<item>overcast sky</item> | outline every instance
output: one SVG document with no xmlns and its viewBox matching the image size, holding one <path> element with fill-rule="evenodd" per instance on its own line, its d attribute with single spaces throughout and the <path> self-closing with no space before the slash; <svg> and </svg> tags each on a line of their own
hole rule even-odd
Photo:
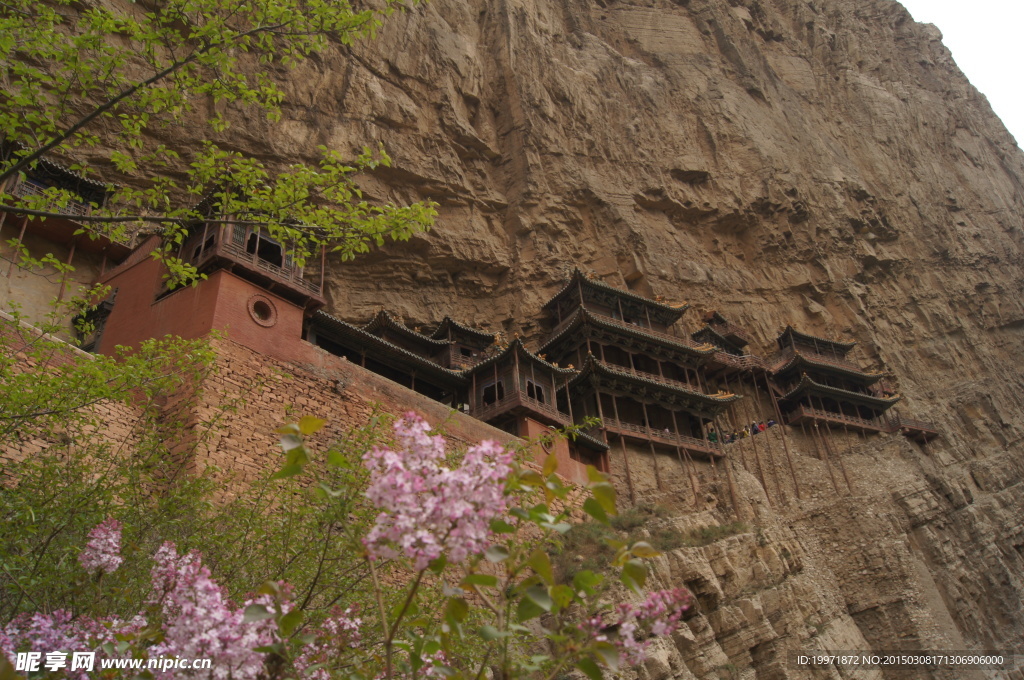
<svg viewBox="0 0 1024 680">
<path fill-rule="evenodd" d="M 993 109 L 1016 139 L 1019 147 L 1024 143 L 1024 37 L 1021 32 L 1024 21 L 1024 2 L 1018 0 L 899 0 L 918 22 L 935 24 L 943 34 L 943 42 L 951 52 L 957 64 L 976 88 L 986 95 Z"/>
</svg>

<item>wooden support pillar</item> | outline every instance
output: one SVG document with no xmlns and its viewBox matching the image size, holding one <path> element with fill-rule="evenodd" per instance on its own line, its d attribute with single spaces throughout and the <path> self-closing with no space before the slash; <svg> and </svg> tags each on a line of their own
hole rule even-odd
<svg viewBox="0 0 1024 680">
<path fill-rule="evenodd" d="M 766 368 L 763 374 L 765 380 L 768 393 L 772 402 L 777 419 L 776 424 L 780 431 L 782 441 L 786 457 L 794 485 L 795 494 L 798 500 L 802 499 L 799 485 L 795 471 L 785 429 L 787 426 L 784 422 L 776 396 L 769 382 Z"/>
<path fill-rule="evenodd" d="M 631 504 L 635 503 L 635 492 L 631 477 L 629 462 L 629 458 L 625 442 L 625 438 L 620 432 L 619 437 L 622 450 L 627 481 L 627 485 Z M 610 395 L 612 399 L 613 411 L 616 422 L 621 425 L 622 421 L 620 419 L 617 407 L 617 397 L 613 394 Z"/>
<path fill-rule="evenodd" d="M 846 471 L 841 457 L 834 450 L 831 444 L 832 434 L 830 426 L 827 420 L 823 420 L 827 437 L 824 441 L 825 441 L 827 452 L 835 456 L 838 465 L 843 476 L 849 492 L 852 494 L 852 485 Z M 819 396 L 819 403 L 823 412 L 825 411 L 823 402 Z"/>
<path fill-rule="evenodd" d="M 819 441 L 820 433 L 817 421 L 813 421 L 813 426 L 812 437 L 819 460 L 824 462 L 834 489 L 837 495 L 841 493 L 840 491 L 826 453 L 823 451 Z"/>
<path fill-rule="evenodd" d="M 23 243 L 25 233 L 29 219 L 28 216 L 23 216 L 21 227 L 17 240 L 19 244 Z M 12 272 L 18 261 L 18 255 L 16 254 L 12 256 L 12 260 L 8 268 L 7 274 L 7 278 L 11 278 Z"/>
<path fill-rule="evenodd" d="M 772 451 L 771 442 L 771 438 L 767 436 L 764 439 L 765 446 L 771 472 L 774 480 L 777 493 L 781 501 L 785 503 L 784 497 Z M 762 400 L 757 382 L 757 376 L 751 368 L 751 377 L 754 389 L 756 403 L 760 411 Z M 769 432 L 766 428 L 763 433 L 768 436 Z"/>
<path fill-rule="evenodd" d="M 739 504 L 738 497 L 731 469 L 731 462 L 729 458 L 724 456 L 724 448 L 723 451 L 723 464 L 722 466 L 725 470 L 726 479 L 731 501 L 734 511 L 734 515 L 737 520 L 742 520 L 744 517 Z M 717 426 L 717 418 L 716 423 Z"/>
<path fill-rule="evenodd" d="M 684 464 L 681 453 L 681 447 L 677 445 L 676 448 L 677 457 L 684 471 L 689 477 L 694 495 L 694 506 L 697 507 L 699 500 L 699 485 L 697 481 L 695 473 L 692 468 L 692 464 L 688 452 L 686 452 L 686 464 Z M 678 437 L 680 434 L 675 412 L 670 410 L 674 431 Z"/>
<path fill-rule="evenodd" d="M 657 457 L 652 439 L 654 430 L 653 429 L 648 414 L 645 403 L 641 401 L 641 404 L 648 433 L 648 442 L 653 461 L 656 486 L 657 490 L 661 491 L 662 487 Z"/>
<path fill-rule="evenodd" d="M 67 270 L 61 274 L 61 282 L 57 300 L 57 302 L 62 301 L 66 288 L 68 274 Z M 70 268 L 77 246 L 78 239 L 76 236 L 72 241 L 68 256 L 65 264 Z"/>
</svg>

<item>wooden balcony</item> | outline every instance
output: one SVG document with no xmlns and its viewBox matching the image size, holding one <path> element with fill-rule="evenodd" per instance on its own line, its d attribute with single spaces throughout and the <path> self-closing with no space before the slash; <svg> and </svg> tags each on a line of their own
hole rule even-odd
<svg viewBox="0 0 1024 680">
<path fill-rule="evenodd" d="M 737 340 L 747 344 L 751 342 L 750 334 L 742 328 L 732 323 L 715 321 L 710 321 L 708 325 L 722 336 L 728 339 Z"/>
<path fill-rule="evenodd" d="M 941 436 L 936 426 L 931 422 L 905 417 L 897 413 L 890 416 L 889 421 L 893 431 L 897 431 L 909 438 L 922 443 L 926 443 Z"/>
<path fill-rule="evenodd" d="M 755 355 L 745 355 L 737 356 L 723 351 L 719 351 L 714 354 L 713 361 L 728 367 L 740 370 L 765 369 L 767 364 L 764 359 Z"/>
<path fill-rule="evenodd" d="M 249 253 L 243 245 L 219 238 L 212 246 L 204 249 L 192 263 L 198 268 L 216 258 L 227 260 L 235 265 L 259 276 L 269 282 L 269 289 L 274 290 L 278 283 L 307 298 L 312 297 L 322 305 L 324 301 L 321 296 L 322 290 L 319 284 L 303 278 L 301 267 L 287 264 L 278 265 L 258 257 L 255 252 Z"/>
<path fill-rule="evenodd" d="M 894 431 L 890 422 L 884 418 L 866 419 L 841 413 L 812 408 L 800 405 L 786 416 L 786 423 L 795 426 L 805 422 L 813 423 L 819 422 L 864 432 L 890 432 Z"/>
<path fill-rule="evenodd" d="M 77 241 L 88 250 L 96 250 L 104 248 L 108 244 L 113 244 L 120 255 L 125 256 L 137 245 L 136 233 L 128 233 L 119 238 L 112 238 L 106 233 L 106 229 L 98 228 L 92 223 L 83 223 L 75 218 L 92 215 L 92 207 L 87 203 L 75 200 L 69 200 L 63 205 L 45 194 L 46 188 L 31 181 L 20 181 L 13 186 L 11 193 L 17 198 L 44 198 L 47 202 L 40 205 L 38 209 L 64 216 L 64 219 L 52 218 L 34 218 L 39 226 L 34 231 L 48 239 L 63 242 Z M 88 235 L 81 239 L 74 232 L 83 227 L 90 233 L 98 236 L 94 239 Z"/>
<path fill-rule="evenodd" d="M 500 415 L 519 410 L 524 410 L 540 415 L 548 420 L 563 426 L 569 426 L 571 422 L 568 415 L 559 411 L 551 404 L 543 402 L 528 396 L 525 392 L 513 391 L 494 403 L 480 406 L 474 404 L 469 413 L 473 417 L 486 422 Z"/>
<path fill-rule="evenodd" d="M 835 367 L 841 369 L 861 373 L 865 373 L 857 364 L 845 359 L 826 355 L 803 349 L 799 350 L 800 355 L 812 361 Z M 789 347 L 777 353 L 768 360 L 768 369 L 773 372 L 776 372 L 782 368 L 795 356 L 796 351 L 793 347 Z"/>
<path fill-rule="evenodd" d="M 455 346 L 450 346 L 447 351 L 446 355 L 442 353 L 442 357 L 447 357 L 447 366 L 453 370 L 466 370 L 484 361 L 490 356 L 486 350 L 480 350 L 476 352 L 474 356 L 469 357 L 462 355 L 461 351 Z"/>
<path fill-rule="evenodd" d="M 621 421 L 611 418 L 603 418 L 602 425 L 606 431 L 624 437 L 671 446 L 677 446 L 691 452 L 706 456 L 722 457 L 722 453 L 716 444 L 666 430 L 659 430 L 641 425 Z"/>
<path fill-rule="evenodd" d="M 703 394 L 703 390 L 698 386 L 688 382 L 667 378 L 663 376 L 608 362 L 600 362 L 609 369 L 668 386 L 674 387 Z"/>
</svg>

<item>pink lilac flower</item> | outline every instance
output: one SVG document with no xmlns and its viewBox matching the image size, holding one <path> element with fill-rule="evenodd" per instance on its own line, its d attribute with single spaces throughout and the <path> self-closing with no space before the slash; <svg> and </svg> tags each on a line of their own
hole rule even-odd
<svg viewBox="0 0 1024 680">
<path fill-rule="evenodd" d="M 45 656 L 48 652 L 98 652 L 102 644 L 114 641 L 115 630 L 87 617 L 73 617 L 69 611 L 57 610 L 51 614 L 35 613 L 24 613 L 17 616 L 0 631 L 0 650 L 13 662 L 18 651 L 39 652 Z M 75 680 L 88 680 L 88 673 L 83 670 L 74 672 L 68 671 L 66 676 Z"/>
<path fill-rule="evenodd" d="M 124 560 L 120 555 L 121 531 L 121 524 L 113 518 L 108 518 L 92 529 L 89 535 L 89 539 L 78 558 L 82 567 L 92 573 L 99 571 L 106 574 L 114 572 Z"/>
<path fill-rule="evenodd" d="M 381 510 L 374 526 L 363 540 L 372 558 L 392 558 L 402 555 L 413 560 L 418 571 L 445 552 L 450 563 L 459 563 L 484 551 L 490 543 L 490 521 L 505 512 L 504 481 L 510 473 L 513 454 L 494 441 L 485 441 L 468 449 L 460 467 L 450 470 L 442 465 L 445 455 L 443 437 L 428 435 L 429 425 L 415 413 L 409 413 L 394 426 L 398 450 L 376 447 L 364 457 L 364 465 L 371 471 L 371 480 L 365 495 Z"/>
<path fill-rule="evenodd" d="M 360 628 L 363 620 L 354 616 L 355 610 L 350 607 L 343 610 L 336 608 L 320 627 L 317 633 L 316 640 L 304 646 L 294 661 L 295 669 L 299 672 L 299 676 L 307 680 L 330 680 L 330 664 L 342 660 L 346 651 L 358 648 L 361 640 Z M 312 666 L 320 666 L 311 670 Z"/>
<path fill-rule="evenodd" d="M 200 675 L 216 679 L 254 680 L 262 675 L 264 655 L 253 649 L 274 643 L 276 635 L 276 622 L 272 619 L 244 623 L 244 609 L 232 606 L 221 588 L 211 579 L 209 570 L 201 564 L 199 556 L 193 552 L 183 556 L 178 555 L 174 544 L 167 542 L 159 549 L 154 557 L 156 564 L 151 573 L 153 585 L 150 604 L 160 605 L 165 639 L 149 650 L 150 657 L 173 656 L 184 658 L 211 658 L 213 670 Z M 270 596 L 261 596 L 244 604 L 261 604 L 274 613 L 274 605 Z M 160 677 L 194 677 L 190 673 L 178 670 L 173 673 L 165 672 Z"/>
<path fill-rule="evenodd" d="M 659 636 L 672 634 L 679 626 L 683 615 L 692 605 L 692 597 L 685 589 L 676 589 L 656 591 L 649 594 L 645 601 L 638 605 L 620 604 L 616 610 L 617 616 L 613 624 L 607 624 L 599 615 L 580 623 L 580 628 L 586 632 L 594 642 L 610 642 L 618 648 L 621 661 L 630 665 L 642 662 L 651 641 L 647 635 Z"/>
</svg>

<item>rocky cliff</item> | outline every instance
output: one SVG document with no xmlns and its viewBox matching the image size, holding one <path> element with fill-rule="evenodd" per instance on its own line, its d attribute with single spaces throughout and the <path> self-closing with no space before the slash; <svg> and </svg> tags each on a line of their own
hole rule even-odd
<svg viewBox="0 0 1024 680">
<path fill-rule="evenodd" d="M 272 129 L 257 121 L 235 126 L 236 143 L 274 159 L 310 155 L 318 143 L 349 151 L 376 140 L 384 143 L 396 162 L 363 182 L 371 197 L 401 201 L 429 198 L 441 204 L 433 233 L 328 271 L 330 312 L 363 322 L 382 304 L 416 327 L 450 314 L 464 322 L 539 338 L 545 332 L 539 309 L 575 264 L 613 284 L 719 311 L 752 331 L 762 352 L 782 325 L 856 339 L 862 366 L 891 371 L 910 411 L 939 423 L 944 437 L 923 447 L 893 435 L 839 439 L 831 460 L 795 432 L 791 444 L 799 497 L 776 444 L 777 464 L 733 457 L 739 506 L 730 508 L 721 470 L 701 469 L 693 493 L 683 475 L 638 489 L 656 503 L 679 500 L 677 517 L 660 521 L 682 528 L 718 523 L 740 514 L 756 530 L 701 548 L 682 548 L 660 559 L 658 579 L 690 586 L 701 597 L 701 615 L 639 673 L 654 678 L 1022 677 L 1004 672 L 889 670 L 876 674 L 796 667 L 785 656 L 794 649 L 1024 649 L 1024 399 L 1024 230 L 1024 156 L 981 96 L 959 72 L 935 27 L 919 24 L 891 0 L 493 0 L 435 0 L 392 18 L 376 41 L 308 63 L 291 76 L 284 124 Z"/>
</svg>

